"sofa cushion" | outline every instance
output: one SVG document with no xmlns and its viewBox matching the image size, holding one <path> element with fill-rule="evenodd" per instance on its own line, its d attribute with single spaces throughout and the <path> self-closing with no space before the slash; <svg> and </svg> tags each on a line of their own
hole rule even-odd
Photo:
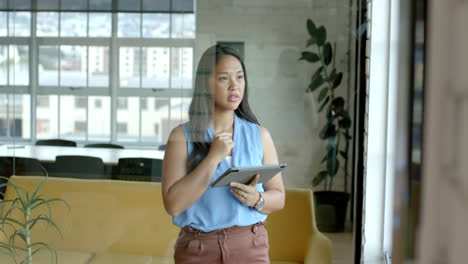
<svg viewBox="0 0 468 264">
<path fill-rule="evenodd" d="M 98 254 L 90 260 L 89 264 L 143 264 L 173 264 L 174 262 L 172 257 L 167 257 L 149 256 L 133 254 L 119 253 L 115 253 L 108 252 Z"/>
<path fill-rule="evenodd" d="M 57 263 L 76 264 L 84 264 L 89 263 L 89 260 L 92 259 L 93 255 L 92 253 L 88 253 L 68 251 L 58 250 L 57 253 Z M 33 264 L 47 264 L 54 263 L 51 261 L 51 257 L 48 250 L 42 250 L 33 256 Z M 5 264 L 14 264 L 14 261 L 9 257 L 0 253 L 0 263 Z"/>
<path fill-rule="evenodd" d="M 150 264 L 173 264 L 174 262 L 173 257 L 166 257 L 148 256 L 131 254 L 119 253 L 102 253 L 93 257 L 89 263 L 90 264 Z M 285 261 L 271 261 L 271 264 L 303 264 L 303 262 Z"/>
<path fill-rule="evenodd" d="M 44 241 L 57 250 L 63 250 L 83 252 L 118 252 L 138 255 L 157 256 L 171 256 L 173 252 L 173 246 L 178 234 L 179 228 L 172 224 L 171 218 L 165 211 L 162 199 L 160 183 L 150 182 L 137 182 L 110 180 L 93 180 L 54 178 L 48 178 L 40 190 L 45 194 L 44 199 L 59 198 L 66 200 L 70 206 L 70 210 L 61 202 L 53 202 L 53 220 L 63 233 L 63 240 L 58 233 L 46 228 L 45 222 L 39 222 L 32 232 L 33 242 Z M 32 191 L 43 178 L 27 176 L 11 176 L 14 182 L 27 190 Z M 16 197 L 15 191 L 8 187 L 6 194 L 9 199 Z M 43 213 L 47 213 L 47 206 L 35 212 L 34 216 Z"/>
</svg>

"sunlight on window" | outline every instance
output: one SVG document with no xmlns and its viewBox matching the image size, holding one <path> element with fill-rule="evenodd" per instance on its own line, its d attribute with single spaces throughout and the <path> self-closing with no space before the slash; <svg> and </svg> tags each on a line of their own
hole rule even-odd
<svg viewBox="0 0 468 264">
<path fill-rule="evenodd" d="M 22 94 L 0 94 L 0 136 L 4 136 L 22 138 L 26 139 L 30 138 L 30 114 L 29 116 L 31 106 L 30 101 L 30 95 Z"/>
<path fill-rule="evenodd" d="M 39 85 L 46 86 L 44 85 L 54 86 L 58 86 L 59 62 L 59 50 L 58 46 L 39 46 L 39 60 L 38 69 Z"/>
<path fill-rule="evenodd" d="M 118 37 L 128 37 L 137 38 L 141 36 L 140 32 L 141 22 L 141 15 L 137 13 L 119 13 L 118 16 Z"/>
<path fill-rule="evenodd" d="M 54 95 L 47 95 L 45 96 L 38 96 L 36 103 L 36 131 L 38 139 L 57 138 L 58 136 L 58 96 Z"/>
<path fill-rule="evenodd" d="M 60 49 L 61 56 L 60 65 L 60 85 L 65 86 L 86 86 L 86 46 L 61 46 Z"/>
<path fill-rule="evenodd" d="M 73 140 L 84 140 L 86 135 L 86 110 L 87 102 L 86 97 L 80 96 L 60 96 L 60 137 L 63 138 Z"/>
<path fill-rule="evenodd" d="M 119 141 L 129 142 L 133 141 L 137 141 L 139 136 L 139 129 L 140 123 L 139 112 L 140 102 L 139 97 L 119 97 L 117 101 L 117 136 Z"/>
<path fill-rule="evenodd" d="M 60 20 L 60 36 L 65 37 L 87 37 L 87 13 L 71 12 L 61 13 Z"/>
<path fill-rule="evenodd" d="M 89 36 L 92 37 L 110 37 L 111 35 L 112 18 L 110 13 L 89 13 Z"/>
<path fill-rule="evenodd" d="M 15 85 L 29 85 L 29 46 L 9 45 L 9 83 Z"/>
<path fill-rule="evenodd" d="M 8 14 L 9 36 L 23 37 L 27 37 L 31 35 L 31 13 L 29 12 L 9 12 Z"/>
<path fill-rule="evenodd" d="M 102 118 L 105 117 L 110 117 L 111 113 L 111 101 L 109 96 L 88 96 L 88 109 L 89 113 L 88 126 L 88 140 L 93 141 L 98 141 L 102 142 L 109 141 L 110 139 L 111 125 L 110 118 Z"/>
<path fill-rule="evenodd" d="M 90 87 L 108 87 L 109 83 L 109 48 L 101 46 L 89 46 L 88 67 L 88 82 Z"/>
<path fill-rule="evenodd" d="M 57 12 L 38 12 L 37 15 L 37 36 L 44 37 L 57 37 L 58 35 L 59 21 L 59 13 Z"/>
<path fill-rule="evenodd" d="M 172 60 L 171 65 L 171 88 L 183 88 L 188 89 L 192 88 L 193 62 L 193 48 L 172 48 L 171 51 Z"/>
<path fill-rule="evenodd" d="M 142 48 L 143 63 L 142 68 L 142 88 L 169 88 L 169 74 L 170 48 L 149 47 L 147 48 Z"/>
</svg>

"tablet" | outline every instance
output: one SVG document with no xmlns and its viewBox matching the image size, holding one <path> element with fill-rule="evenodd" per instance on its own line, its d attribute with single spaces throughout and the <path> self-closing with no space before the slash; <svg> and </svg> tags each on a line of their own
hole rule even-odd
<svg viewBox="0 0 468 264">
<path fill-rule="evenodd" d="M 258 183 L 264 183 L 268 181 L 286 167 L 286 162 L 281 164 L 246 167 L 231 168 L 227 169 L 218 179 L 211 184 L 212 187 L 219 187 L 228 186 L 232 182 L 236 182 L 240 183 L 247 184 L 251 181 L 252 177 L 258 173 L 260 176 Z"/>
</svg>

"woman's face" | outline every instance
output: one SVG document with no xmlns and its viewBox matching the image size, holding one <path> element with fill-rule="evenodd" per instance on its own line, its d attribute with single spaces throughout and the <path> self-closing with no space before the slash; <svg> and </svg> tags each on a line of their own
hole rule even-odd
<svg viewBox="0 0 468 264">
<path fill-rule="evenodd" d="M 210 90 L 213 95 L 215 106 L 218 110 L 234 110 L 238 108 L 243 98 L 245 86 L 244 74 L 241 63 L 239 61 L 236 57 L 229 55 L 224 55 L 218 62 L 215 68 L 215 72 L 210 77 Z"/>
</svg>

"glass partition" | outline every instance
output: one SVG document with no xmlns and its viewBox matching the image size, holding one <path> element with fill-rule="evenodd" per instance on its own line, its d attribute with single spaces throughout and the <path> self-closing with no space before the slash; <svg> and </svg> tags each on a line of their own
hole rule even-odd
<svg viewBox="0 0 468 264">
<path fill-rule="evenodd" d="M 360 37 L 367 32 L 356 24 L 359 9 L 357 1 L 250 1 L 246 0 L 150 1 L 105 0 L 91 1 L 44 0 L 17 6 L 6 0 L 0 2 L 0 157 L 30 158 L 39 163 L 43 174 L 49 177 L 121 181 L 161 182 L 162 164 L 168 139 L 175 128 L 190 121 L 189 109 L 195 96 L 197 74 L 203 74 L 205 69 L 198 68 L 201 56 L 208 48 L 218 45 L 232 48 L 238 52 L 245 66 L 245 79 L 251 112 L 274 140 L 279 162 L 289 164 L 283 175 L 284 185 L 288 188 L 298 188 L 344 194 L 341 212 L 319 199 L 315 205 L 319 230 L 333 232 L 328 236 L 344 240 L 344 255 L 352 259 L 353 203 L 349 197 L 353 195 L 354 168 L 353 157 L 356 80 L 361 73 L 356 63 L 363 54 L 357 54 Z M 21 174 L 38 176 L 41 172 L 24 170 Z M 5 173 L 16 174 L 20 173 L 15 164 L 14 170 Z"/>
</svg>

